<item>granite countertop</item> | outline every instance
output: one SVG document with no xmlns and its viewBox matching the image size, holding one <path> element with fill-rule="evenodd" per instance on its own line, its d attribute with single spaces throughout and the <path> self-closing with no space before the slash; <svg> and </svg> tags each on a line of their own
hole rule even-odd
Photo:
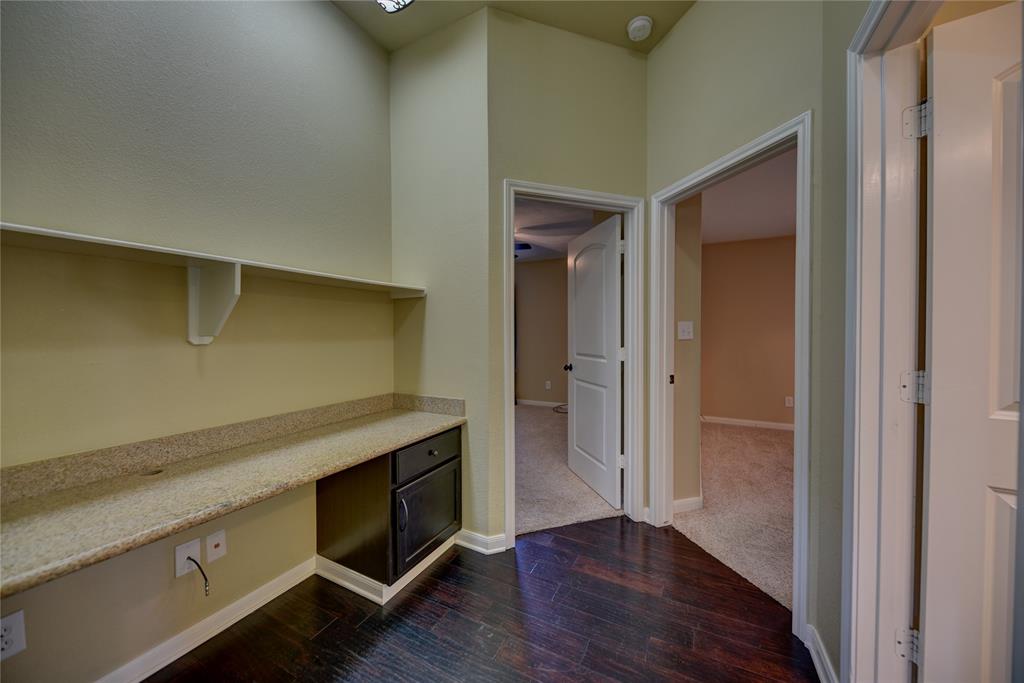
<svg viewBox="0 0 1024 683">
<path fill-rule="evenodd" d="M 216 453 L 165 464 L 157 473 L 127 474 L 4 504 L 0 529 L 0 597 L 6 597 L 261 501 L 465 423 L 461 416 L 392 409 Z"/>
</svg>

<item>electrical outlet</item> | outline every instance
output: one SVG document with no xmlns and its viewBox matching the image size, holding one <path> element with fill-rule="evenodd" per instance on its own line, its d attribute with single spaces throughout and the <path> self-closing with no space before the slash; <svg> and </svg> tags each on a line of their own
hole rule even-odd
<svg viewBox="0 0 1024 683">
<path fill-rule="evenodd" d="M 785 407 L 789 407 L 790 408 L 794 407 L 794 398 L 791 396 L 786 396 L 785 399 Z"/>
<path fill-rule="evenodd" d="M 23 609 L 1 618 L 0 623 L 0 661 L 26 649 L 27 645 Z"/>
<path fill-rule="evenodd" d="M 197 561 L 201 561 L 201 546 L 199 538 L 193 540 L 175 547 L 175 576 L 179 577 L 196 570 L 196 565 L 186 559 L 190 556 Z"/>
<path fill-rule="evenodd" d="M 226 533 L 224 530 L 219 530 L 209 535 L 205 538 L 206 546 L 206 562 L 212 562 L 227 554 Z"/>
<path fill-rule="evenodd" d="M 546 390 L 550 390 L 551 388 L 551 382 L 550 380 L 546 380 L 544 384 L 545 391 Z"/>
<path fill-rule="evenodd" d="M 677 340 L 694 340 L 694 321 L 677 321 Z"/>
</svg>

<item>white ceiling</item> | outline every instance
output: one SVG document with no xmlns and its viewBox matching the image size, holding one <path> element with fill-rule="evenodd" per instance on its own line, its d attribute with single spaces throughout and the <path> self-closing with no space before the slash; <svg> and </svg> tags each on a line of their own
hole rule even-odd
<svg viewBox="0 0 1024 683">
<path fill-rule="evenodd" d="M 568 252 L 568 245 L 571 240 L 593 226 L 594 214 L 592 209 L 545 201 L 528 199 L 517 199 L 515 207 L 515 234 L 516 242 L 529 244 L 531 248 L 516 250 L 516 262 L 535 261 L 564 257 Z"/>
<path fill-rule="evenodd" d="M 770 238 L 795 234 L 796 196 L 796 152 L 795 148 L 764 161 L 703 191 L 702 196 L 702 242 L 711 243 Z M 515 208 L 515 242 L 530 244 L 530 249 L 516 250 L 516 262 L 535 261 L 566 257 L 570 240 L 585 232 L 594 225 L 593 209 L 534 199 L 518 199 Z"/>
<path fill-rule="evenodd" d="M 490 6 L 520 17 L 645 53 L 649 52 L 693 4 L 693 0 L 417 0 L 407 8 L 395 14 L 388 14 L 379 8 L 373 0 L 333 0 L 335 4 L 385 49 L 392 51 L 400 48 L 486 6 Z M 627 37 L 626 28 L 628 21 L 638 15 L 648 15 L 655 21 L 651 35 L 643 41 L 633 42 Z"/>
<path fill-rule="evenodd" d="M 795 234 L 796 206 L 796 150 L 793 149 L 763 162 L 702 192 L 702 242 L 709 243 L 761 239 Z"/>
</svg>

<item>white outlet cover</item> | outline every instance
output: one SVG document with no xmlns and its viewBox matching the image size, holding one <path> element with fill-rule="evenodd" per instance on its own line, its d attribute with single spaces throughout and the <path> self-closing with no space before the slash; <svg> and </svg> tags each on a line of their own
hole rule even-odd
<svg viewBox="0 0 1024 683">
<path fill-rule="evenodd" d="M 186 559 L 190 556 L 201 563 L 201 545 L 198 538 L 175 547 L 175 576 L 179 577 L 196 570 L 196 565 Z"/>
<path fill-rule="evenodd" d="M 13 655 L 26 649 L 27 645 L 23 609 L 1 618 L 0 623 L 0 660 L 4 660 Z"/>
<path fill-rule="evenodd" d="M 550 390 L 551 388 L 551 382 L 552 381 L 548 380 L 546 381 L 545 382 L 545 390 Z"/>
<path fill-rule="evenodd" d="M 788 396 L 786 397 L 785 398 L 785 406 L 788 407 L 794 407 L 794 400 L 792 396 Z"/>
<path fill-rule="evenodd" d="M 694 325 L 693 321 L 677 321 L 677 340 L 694 340 Z"/>
<path fill-rule="evenodd" d="M 206 562 L 212 562 L 225 555 L 227 551 L 226 536 L 225 530 L 219 530 L 207 536 L 205 540 L 206 544 Z"/>
</svg>

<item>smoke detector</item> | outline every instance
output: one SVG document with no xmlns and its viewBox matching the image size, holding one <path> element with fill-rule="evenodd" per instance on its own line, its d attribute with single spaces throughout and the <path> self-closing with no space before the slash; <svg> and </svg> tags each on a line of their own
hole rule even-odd
<svg viewBox="0 0 1024 683">
<path fill-rule="evenodd" d="M 639 42 L 645 40 L 650 36 L 653 26 L 653 20 L 648 16 L 642 16 L 633 17 L 627 25 L 627 33 L 630 39 L 635 42 Z"/>
</svg>

